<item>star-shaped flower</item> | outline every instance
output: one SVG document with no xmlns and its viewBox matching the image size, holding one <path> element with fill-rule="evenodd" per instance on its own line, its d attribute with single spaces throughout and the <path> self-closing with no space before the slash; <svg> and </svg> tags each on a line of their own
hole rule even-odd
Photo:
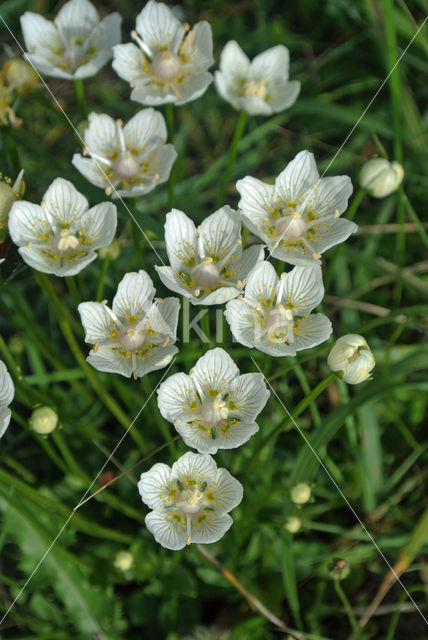
<svg viewBox="0 0 428 640">
<path fill-rule="evenodd" d="M 155 291 L 152 281 L 145 271 L 127 273 L 119 284 L 117 293 L 113 300 L 112 309 L 107 306 L 106 302 L 85 302 L 80 304 L 78 308 L 85 331 L 85 341 L 94 345 L 87 358 L 88 362 L 95 368 L 101 371 L 118 373 L 124 376 L 137 378 L 167 365 L 178 350 L 175 345 L 180 301 L 176 298 L 157 299 L 153 302 Z"/>
<path fill-rule="evenodd" d="M 350 221 L 339 217 L 347 208 L 348 200 L 352 192 L 352 183 L 348 176 L 320 178 L 316 166 L 313 154 L 302 150 L 277 178 L 274 185 L 267 184 L 253 177 L 247 177 L 238 181 L 236 187 L 241 196 L 239 204 L 244 223 L 250 230 L 265 241 L 274 257 L 292 264 L 308 265 L 319 259 L 324 251 L 348 238 L 350 234 L 357 230 L 357 225 Z"/>
<path fill-rule="evenodd" d="M 245 283 L 248 275 L 258 261 L 263 259 L 263 249 L 260 245 L 251 247 L 242 252 L 241 227 L 240 219 L 235 211 L 228 206 L 224 206 L 204 220 L 198 228 L 188 216 L 181 211 L 174 209 L 166 215 L 165 238 L 167 252 L 171 267 L 155 267 L 161 280 L 168 288 L 190 299 L 193 304 L 202 304 L 207 305 L 220 304 L 237 296 Z"/>
<path fill-rule="evenodd" d="M 189 375 L 182 373 L 174 374 L 161 384 L 158 390 L 158 406 L 163 417 L 174 424 L 187 446 L 195 448 L 201 453 L 215 454 L 218 449 L 229 449 L 238 447 L 247 441 L 259 428 L 255 421 L 256 417 L 264 407 L 269 396 L 262 374 L 256 373 L 240 374 L 239 370 L 229 355 L 222 348 L 216 348 L 207 352 L 199 359 Z"/>
<path fill-rule="evenodd" d="M 61 178 L 56 178 L 44 194 L 41 206 L 25 201 L 15 201 L 9 215 L 9 231 L 13 242 L 19 246 L 19 253 L 28 265 L 39 271 L 60 276 L 75 275 L 97 257 L 95 250 L 109 245 L 112 241 L 116 230 L 117 216 L 115 204 L 107 202 L 98 204 L 90 209 L 86 198 L 76 190 L 72 183 Z"/>
<path fill-rule="evenodd" d="M 310 267 L 295 267 L 288 273 L 283 273 L 279 278 L 270 262 L 263 262 L 255 267 L 248 280 L 243 298 L 230 301 L 226 306 L 225 315 L 235 339 L 240 343 L 248 347 L 254 347 L 273 356 L 294 356 L 297 351 L 313 347 L 323 342 L 330 336 L 332 329 L 330 320 L 325 315 L 309 313 L 322 301 L 324 290 L 320 266 L 316 264 Z"/>
<path fill-rule="evenodd" d="M 39 72 L 49 76 L 67 79 L 81 79 L 93 76 L 101 69 L 112 56 L 112 47 L 120 42 L 120 34 L 121 16 L 117 13 L 110 14 L 101 20 L 96 8 L 87 0 L 70 0 L 61 9 L 53 22 L 49 21 L 40 15 L 32 12 L 25 12 L 21 19 L 21 25 L 27 50 L 26 57 Z"/>
<path fill-rule="evenodd" d="M 0 360 L 0 438 L 3 436 L 9 424 L 11 416 L 11 412 L 8 406 L 12 401 L 14 396 L 14 386 L 10 375 L 4 363 Z"/>
<path fill-rule="evenodd" d="M 212 35 L 210 25 L 204 21 L 197 23 L 191 31 L 184 37 L 189 25 L 182 25 L 166 4 L 149 0 L 136 19 L 136 30 L 130 34 L 137 44 L 130 43 L 115 46 L 113 50 L 114 56 L 113 67 L 119 76 L 130 83 L 132 88 L 131 99 L 146 105 L 158 105 L 166 103 L 184 104 L 201 96 L 214 78 L 207 70 L 214 62 L 212 54 Z"/>
<path fill-rule="evenodd" d="M 84 153 L 91 158 L 85 158 L 78 154 L 73 155 L 72 163 L 84 177 L 97 186 L 105 189 L 107 194 L 113 197 L 135 197 L 147 193 L 168 179 L 172 165 L 177 155 L 173 145 L 165 143 L 167 136 L 165 121 L 160 113 L 148 108 L 139 112 L 124 126 L 121 120 L 114 121 L 109 115 L 90 113 L 89 118 L 89 127 L 84 131 L 85 148 Z"/>
<path fill-rule="evenodd" d="M 218 469 L 215 462 L 211 456 L 188 452 L 173 464 L 172 468 L 162 463 L 157 463 L 147 472 L 141 474 L 138 488 L 143 501 L 152 510 L 145 518 L 146 525 L 158 543 L 171 550 L 179 550 L 192 542 L 202 544 L 213 543 L 219 540 L 231 526 L 234 520 L 227 514 L 242 501 L 243 487 L 225 468 Z"/>
<path fill-rule="evenodd" d="M 215 84 L 220 95 L 237 109 L 243 110 L 252 115 L 268 115 L 282 111 L 294 103 L 300 91 L 300 81 L 288 81 L 289 73 L 289 51 L 285 46 L 281 45 L 273 47 L 258 55 L 251 62 L 239 46 L 236 41 L 231 41 L 226 44 L 221 54 L 220 63 L 220 70 L 215 72 Z"/>
</svg>

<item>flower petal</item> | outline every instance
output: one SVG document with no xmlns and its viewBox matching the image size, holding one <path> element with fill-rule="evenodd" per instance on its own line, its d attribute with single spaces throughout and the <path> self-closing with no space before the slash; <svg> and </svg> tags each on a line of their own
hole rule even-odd
<svg viewBox="0 0 428 640">
<path fill-rule="evenodd" d="M 200 389 L 204 395 L 216 392 L 218 393 L 226 391 L 228 386 L 239 374 L 239 369 L 229 355 L 222 348 L 216 348 L 206 352 L 196 363 L 190 374 L 194 381 L 198 384 Z"/>
<path fill-rule="evenodd" d="M 130 83 L 135 83 L 143 77 L 144 73 L 144 69 L 147 65 L 147 61 L 141 49 L 133 43 L 115 45 L 112 50 L 113 52 L 113 59 L 112 66 L 119 77 Z"/>
<path fill-rule="evenodd" d="M 348 202 L 353 190 L 352 182 L 349 176 L 342 175 L 333 177 L 323 178 L 316 182 L 314 187 L 309 188 L 308 193 L 305 197 L 304 205 L 309 211 L 314 211 L 321 216 L 330 215 L 338 215 L 344 212 L 348 206 Z"/>
<path fill-rule="evenodd" d="M 109 338 L 114 325 L 112 318 L 107 313 L 104 305 L 98 302 L 83 302 L 78 305 L 78 310 L 81 317 L 81 321 L 85 331 L 85 340 L 87 343 L 94 344 Z"/>
<path fill-rule="evenodd" d="M 98 23 L 100 19 L 98 12 L 92 3 L 87 0 L 70 0 L 63 5 L 56 17 L 55 23 L 64 42 L 69 42 L 74 38 L 81 40 L 86 39 L 90 32 Z"/>
<path fill-rule="evenodd" d="M 39 248 L 33 247 L 21 247 L 18 251 L 26 263 L 33 268 L 41 272 L 56 275 L 61 277 L 75 275 L 85 268 L 87 265 L 97 258 L 97 254 L 91 250 L 87 253 L 83 255 L 79 253 L 74 255 L 72 254 L 65 260 L 46 249 Z"/>
<path fill-rule="evenodd" d="M 83 213 L 87 212 L 89 207 L 87 199 L 78 191 L 71 182 L 62 178 L 56 178 L 52 183 L 44 195 L 41 205 L 44 209 L 47 216 L 52 216 L 60 226 L 71 226 L 76 223 L 79 224 L 79 220 Z"/>
<path fill-rule="evenodd" d="M 34 243 L 38 246 L 42 246 L 49 240 L 50 228 L 43 208 L 38 205 L 23 201 L 16 201 L 13 204 L 9 214 L 9 232 L 14 243 L 20 246 L 24 246 L 30 243 Z"/>
<path fill-rule="evenodd" d="M 298 351 L 304 349 L 311 348 L 320 344 L 329 338 L 332 332 L 332 326 L 330 320 L 322 314 L 312 314 L 305 318 L 296 319 L 294 327 L 295 337 L 294 348 Z"/>
<path fill-rule="evenodd" d="M 49 21 L 39 14 L 31 12 L 26 12 L 20 17 L 21 27 L 26 47 L 29 52 L 32 52 L 36 49 L 44 53 L 56 48 L 61 48 L 61 41 L 57 30 L 53 22 Z"/>
<path fill-rule="evenodd" d="M 313 233 L 313 239 L 316 250 L 320 253 L 322 253 L 328 249 L 346 240 L 351 234 L 356 232 L 358 228 L 356 224 L 346 219 L 340 218 L 335 220 L 323 221 L 318 225 L 312 229 Z"/>
<path fill-rule="evenodd" d="M 248 422 L 254 420 L 264 407 L 270 395 L 270 393 L 264 381 L 264 376 L 260 373 L 247 373 L 239 376 L 231 383 L 227 397 L 227 406 L 229 410 L 229 417 L 238 418 L 243 421 Z"/>
<path fill-rule="evenodd" d="M 0 406 L 0 438 L 3 436 L 10 422 L 11 416 L 11 410 L 4 406 Z"/>
<path fill-rule="evenodd" d="M 216 542 L 226 533 L 233 523 L 232 518 L 227 514 L 221 517 L 217 517 L 217 515 L 211 512 L 204 511 L 198 516 L 196 516 L 192 524 L 192 543 L 205 544 Z"/>
<path fill-rule="evenodd" d="M 270 92 L 269 104 L 274 112 L 280 112 L 292 106 L 300 93 L 301 87 L 301 83 L 298 81 L 292 81 L 284 84 L 280 84 L 272 88 Z"/>
<path fill-rule="evenodd" d="M 14 386 L 10 375 L 5 364 L 0 360 L 0 405 L 8 406 L 12 402 L 14 395 Z"/>
<path fill-rule="evenodd" d="M 137 17 L 136 22 L 136 28 L 143 41 L 150 49 L 153 54 L 160 50 L 167 49 L 176 53 L 184 35 L 185 31 L 182 25 L 166 4 L 149 0 L 141 12 Z"/>
<path fill-rule="evenodd" d="M 173 464 L 172 469 L 171 477 L 180 480 L 187 485 L 190 483 L 195 483 L 197 484 L 205 482 L 211 483 L 215 480 L 217 473 L 217 467 L 215 462 L 211 456 L 198 454 L 191 452 L 187 452 Z"/>
<path fill-rule="evenodd" d="M 238 204 L 244 223 L 250 230 L 270 245 L 272 241 L 272 237 L 267 235 L 273 224 L 273 218 L 270 209 L 275 208 L 278 204 L 273 185 L 267 184 L 255 178 L 248 176 L 243 179 L 237 181 L 236 188 L 239 193 L 241 198 Z"/>
<path fill-rule="evenodd" d="M 145 523 L 148 529 L 153 535 L 156 541 L 164 547 L 171 550 L 178 550 L 185 547 L 187 538 L 186 531 L 186 524 L 185 520 L 180 512 L 168 511 L 163 512 L 157 511 L 151 511 L 145 518 Z"/>
<path fill-rule="evenodd" d="M 193 72 L 190 74 L 185 74 L 178 84 L 178 89 L 179 97 L 174 99 L 177 105 L 182 105 L 192 100 L 199 98 L 206 90 L 213 80 L 213 75 L 210 73 L 205 71 L 197 72 Z"/>
<path fill-rule="evenodd" d="M 276 295 L 276 290 L 279 280 L 275 270 L 271 263 L 266 261 L 261 261 L 255 266 L 248 279 L 245 289 L 245 299 L 248 304 L 261 308 L 267 307 L 275 301 Z"/>
<path fill-rule="evenodd" d="M 150 470 L 141 474 L 138 484 L 138 489 L 144 503 L 151 509 L 160 509 L 167 508 L 170 503 L 174 501 L 175 496 L 177 492 L 177 487 L 175 484 L 175 480 L 171 478 L 171 468 L 167 465 L 163 463 L 156 463 Z"/>
<path fill-rule="evenodd" d="M 321 266 L 317 263 L 312 266 L 304 267 L 296 266 L 288 273 L 283 275 L 281 279 L 283 282 L 282 293 L 280 302 L 287 307 L 293 309 L 293 313 L 302 316 L 307 316 L 314 308 L 320 304 L 324 296 L 324 288 L 322 278 Z M 277 287 L 277 292 L 281 286 L 281 280 Z"/>
<path fill-rule="evenodd" d="M 110 340 L 101 344 L 96 352 L 92 349 L 86 359 L 88 363 L 92 365 L 96 369 L 100 371 L 112 373 L 117 373 L 126 377 L 130 378 L 133 372 L 133 366 L 130 358 L 123 357 L 117 348 L 117 340 Z"/>
<path fill-rule="evenodd" d="M 189 375 L 182 373 L 178 373 L 171 376 L 160 385 L 158 389 L 158 405 L 161 415 L 170 422 L 174 423 L 175 420 L 191 420 L 194 412 L 200 403 L 192 380 Z"/>
<path fill-rule="evenodd" d="M 175 341 L 178 321 L 178 316 L 180 305 L 178 298 L 171 297 L 159 302 L 155 302 L 149 309 L 143 321 L 144 327 L 151 331 L 155 335 L 167 336 Z"/>
<path fill-rule="evenodd" d="M 226 205 L 206 218 L 198 228 L 199 235 L 202 240 L 205 251 L 207 255 L 212 257 L 216 263 L 225 257 L 240 238 L 241 222 L 239 215 L 230 207 Z"/>
<path fill-rule="evenodd" d="M 298 153 L 296 156 L 278 176 L 275 182 L 275 190 L 283 200 L 295 205 L 302 203 L 307 191 L 318 182 L 319 178 L 314 156 L 311 152 L 305 150 Z"/>
<path fill-rule="evenodd" d="M 165 120 L 161 113 L 151 108 L 147 108 L 140 111 L 128 121 L 123 130 L 125 140 L 127 148 L 134 152 L 139 152 L 148 145 L 153 144 L 164 143 L 167 138 L 167 132 Z"/>
<path fill-rule="evenodd" d="M 138 272 L 127 273 L 121 281 L 118 286 L 117 292 L 113 300 L 112 308 L 114 313 L 118 316 L 119 320 L 124 320 L 129 323 L 132 320 L 136 323 L 142 319 L 151 307 L 152 300 L 155 294 L 155 290 L 152 280 L 145 271 L 141 270 Z"/>
<path fill-rule="evenodd" d="M 83 246 L 88 245 L 88 248 L 96 249 L 107 246 L 112 242 L 116 231 L 117 221 L 117 213 L 116 206 L 109 202 L 103 202 L 93 207 L 87 212 L 82 220 L 80 241 Z"/>
<path fill-rule="evenodd" d="M 183 212 L 176 209 L 174 209 L 166 215 L 165 234 L 165 239 L 168 258 L 172 268 L 175 272 L 183 270 L 188 273 L 195 263 L 197 234 L 195 226 L 192 220 Z"/>
<path fill-rule="evenodd" d="M 89 151 L 107 159 L 111 158 L 119 149 L 119 140 L 116 122 L 109 116 L 105 114 L 90 113 L 88 117 L 89 126 L 84 133 L 84 139 Z"/>
<path fill-rule="evenodd" d="M 219 468 L 217 472 L 214 482 L 209 483 L 205 494 L 207 498 L 211 500 L 216 513 L 220 517 L 227 513 L 240 504 L 243 496 L 243 485 L 237 480 L 224 468 Z"/>
<path fill-rule="evenodd" d="M 190 298 L 194 298 L 193 293 L 184 287 L 184 282 L 178 275 L 176 276 L 170 267 L 164 266 L 160 267 L 158 266 L 154 266 L 157 272 L 162 283 L 169 289 L 186 297 Z"/>
<path fill-rule="evenodd" d="M 110 184 L 105 173 L 100 168 L 104 166 L 97 161 L 91 158 L 85 158 L 79 154 L 73 154 L 72 165 L 80 172 L 82 176 L 97 187 L 104 188 Z"/>
<path fill-rule="evenodd" d="M 180 54 L 185 56 L 189 63 L 194 68 L 205 70 L 214 64 L 213 53 L 212 31 L 209 23 L 205 21 L 199 21 L 185 37 L 180 47 Z"/>
<path fill-rule="evenodd" d="M 180 420 L 175 423 L 175 428 L 180 435 L 187 446 L 197 449 L 199 453 L 214 455 L 219 449 L 230 449 L 239 447 L 250 439 L 250 437 L 260 429 L 256 423 L 245 423 L 235 419 L 226 420 L 222 428 L 218 427 L 215 431 L 215 438 L 212 437 L 212 430 L 208 433 L 207 429 L 203 427 L 199 421 L 195 421 L 188 423 Z"/>
</svg>

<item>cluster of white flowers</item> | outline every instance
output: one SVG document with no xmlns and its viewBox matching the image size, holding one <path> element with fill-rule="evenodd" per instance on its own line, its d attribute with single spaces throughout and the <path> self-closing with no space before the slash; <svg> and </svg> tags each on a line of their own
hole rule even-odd
<svg viewBox="0 0 428 640">
<path fill-rule="evenodd" d="M 312 313 L 324 297 L 320 258 L 326 250 L 347 239 L 358 227 L 342 217 L 353 189 L 349 176 L 319 177 L 313 153 L 301 151 L 270 185 L 249 175 L 238 181 L 239 212 L 225 205 L 197 225 L 183 212 L 173 208 L 166 216 L 165 240 L 170 266 L 155 267 L 163 284 L 198 305 L 226 304 L 225 315 L 236 342 L 276 357 L 293 356 L 299 351 L 319 345 L 330 337 L 333 325 L 325 315 Z M 180 372 L 169 377 L 158 388 L 158 411 L 198 453 L 188 452 L 171 466 L 156 464 L 141 476 L 138 486 L 143 502 L 151 509 L 145 522 L 157 541 L 169 549 L 181 549 L 192 542 L 209 543 L 217 541 L 232 525 L 230 511 L 242 501 L 243 487 L 224 469 L 218 469 L 210 454 L 244 445 L 259 429 L 256 419 L 270 397 L 262 373 L 241 373 L 231 357 L 219 347 L 202 355 L 188 374 Z M 131 99 L 146 105 L 183 104 L 202 95 L 214 78 L 207 70 L 213 65 L 211 28 L 207 22 L 198 22 L 193 29 L 181 23 L 166 5 L 149 0 L 137 18 L 132 44 L 120 44 L 120 16 L 113 13 L 102 20 L 89 0 L 71 0 L 62 7 L 54 23 L 28 11 L 21 19 L 28 59 L 41 73 L 61 78 L 80 79 L 94 75 L 113 56 L 113 69 L 132 86 Z M 97 370 L 137 378 L 168 365 L 176 352 L 179 298 L 156 299 L 153 282 L 145 270 L 123 276 L 110 308 L 106 302 L 82 302 L 78 307 L 87 343 L 94 345 L 86 360 Z M 116 230 L 116 207 L 108 201 L 89 208 L 88 202 L 69 181 L 57 177 L 46 192 L 40 205 L 14 200 L 9 217 L 9 232 L 24 261 L 38 271 L 63 276 L 75 275 L 96 258 L 96 250 L 111 244 Z M 90 113 L 84 135 L 83 155 L 75 154 L 71 163 L 85 178 L 114 198 L 142 196 L 167 180 L 177 153 L 168 140 L 164 117 L 151 107 L 134 114 L 126 125 L 106 114 Z M 249 60 L 234 40 L 225 45 L 214 81 L 220 95 L 236 108 L 252 115 L 268 115 L 291 107 L 300 92 L 300 82 L 289 80 L 289 51 L 280 44 Z M 352 385 L 367 378 L 375 362 L 364 338 L 353 335 L 338 339 L 329 356 L 329 366 Z M 4 365 L 0 362 L 0 436 L 9 423 L 13 385 Z M 58 425 L 56 412 L 45 406 L 33 418 L 33 429 L 45 435 Z M 393 178 L 383 172 L 366 181 L 376 196 Z M 242 223 L 264 242 L 243 250 L 241 234 Z M 266 246 L 271 255 L 295 267 L 278 276 L 272 264 L 264 259 Z M 310 486 L 301 484 L 291 490 L 292 500 L 300 505 L 310 500 Z"/>
</svg>

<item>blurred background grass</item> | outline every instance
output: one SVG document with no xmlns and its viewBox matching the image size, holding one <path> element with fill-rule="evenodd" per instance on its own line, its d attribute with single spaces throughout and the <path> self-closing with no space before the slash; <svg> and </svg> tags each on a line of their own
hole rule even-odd
<svg viewBox="0 0 428 640">
<path fill-rule="evenodd" d="M 334 380 L 316 400 L 299 405 L 326 377 L 328 344 L 287 359 L 274 359 L 233 344 L 225 322 L 224 342 L 243 372 L 257 370 L 249 356 L 254 357 L 340 487 L 392 565 L 400 558 L 407 561 L 402 581 L 427 616 L 427 571 L 423 555 L 428 541 L 426 481 L 427 333 L 428 272 L 426 222 L 428 131 L 427 93 L 428 43 L 425 26 L 328 171 L 328 175 L 349 174 L 358 192 L 358 172 L 363 162 L 378 151 L 372 133 L 376 133 L 392 159 L 402 160 L 406 173 L 401 190 L 381 201 L 364 196 L 358 209 L 350 203 L 361 232 L 323 257 L 326 296 L 321 309 L 332 319 L 335 337 L 351 332 L 364 334 L 378 361 L 373 380 L 354 389 Z M 0 606 L 5 611 L 163 373 L 155 372 L 138 382 L 91 370 L 89 381 L 80 361 L 87 352 L 75 302 L 94 299 L 103 273 L 103 293 L 110 301 L 124 272 L 144 268 L 151 274 L 161 295 L 167 294 L 153 273 L 158 258 L 135 229 L 124 207 L 118 203 L 121 256 L 109 262 L 99 258 L 75 278 L 74 300 L 63 280 L 51 277 L 51 286 L 61 301 L 60 323 L 54 308 L 9 240 L 1 245 L 2 271 L 0 333 L 4 341 L 2 356 L 15 376 L 16 390 L 12 422 L 0 448 L 1 566 Z M 121 479 L 78 511 L 0 629 L 2 638 L 126 638 L 177 638 L 190 634 L 195 625 L 217 625 L 229 631 L 233 640 L 273 638 L 282 635 L 193 547 L 174 553 L 159 547 L 143 525 L 146 510 L 133 483 L 152 460 Z M 220 542 L 208 548 L 269 610 L 307 638 L 348 638 L 351 624 L 327 569 L 337 556 L 349 562 L 350 576 L 341 583 L 357 618 L 363 616 L 389 569 L 344 500 L 273 396 L 259 419 L 260 432 L 241 449 L 217 454 L 216 459 L 244 484 L 244 501 L 233 513 L 235 525 Z M 183 18 L 191 24 L 203 18 L 212 24 L 216 60 L 228 39 L 236 39 L 250 57 L 277 43 L 290 48 L 291 78 L 302 81 L 301 95 L 291 109 L 272 118 L 250 117 L 231 178 L 253 175 L 270 182 L 301 149 L 313 150 L 322 173 L 427 14 L 426 2 L 383 1 L 213 2 L 183 2 Z M 23 123 L 18 129 L 1 128 L 0 171 L 14 178 L 22 166 L 25 170 L 26 198 L 37 203 L 54 177 L 66 177 L 95 204 L 106 198 L 69 164 L 80 143 L 43 87 L 29 98 L 21 97 L 16 110 Z M 213 211 L 237 115 L 210 87 L 202 98 L 176 110 L 176 205 L 198 222 Z M 426 624 L 399 584 L 394 584 L 359 638 L 426 638 Z M 161 419 L 153 397 L 100 479 L 104 483 L 125 469 L 175 435 L 171 426 Z M 89 109 L 126 120 L 143 107 L 129 100 L 129 88 L 108 66 L 84 85 Z M 129 206 L 161 254 L 167 195 L 166 184 Z M 27 9 L 53 17 L 59 8 L 56 2 L 9 0 L 0 4 L 0 13 L 22 43 L 18 17 Z M 28 419 L 37 402 L 56 407 L 63 428 L 44 440 L 29 430 Z M 48 85 L 75 125 L 81 119 L 72 83 L 47 78 Z M 96 3 L 102 15 L 117 9 L 123 16 L 123 41 L 127 43 L 141 5 L 130 2 Z M 188 370 L 208 346 L 191 333 L 191 344 L 183 344 L 171 371 Z M 301 481 L 311 482 L 314 500 L 298 510 L 289 499 L 290 487 Z M 169 463 L 186 449 L 179 440 L 155 455 L 154 460 Z M 119 550 L 131 550 L 134 564 L 126 573 L 113 566 Z M 298 515 L 303 527 L 294 537 L 283 526 L 291 515 Z M 239 198 L 231 182 L 226 201 L 235 207 Z M 1 30 L 1 42 L 19 51 L 6 30 Z"/>
</svg>

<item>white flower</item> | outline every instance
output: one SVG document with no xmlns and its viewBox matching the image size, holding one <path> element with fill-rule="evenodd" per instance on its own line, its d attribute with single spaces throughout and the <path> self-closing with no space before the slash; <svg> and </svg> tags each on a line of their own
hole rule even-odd
<svg viewBox="0 0 428 640">
<path fill-rule="evenodd" d="M 327 360 L 328 364 L 332 371 L 341 373 L 343 380 L 349 384 L 358 384 L 368 378 L 375 365 L 375 360 L 365 339 L 361 336 L 357 334 L 349 334 L 339 338 L 335 343 L 330 352 Z"/>
<path fill-rule="evenodd" d="M 284 273 L 279 278 L 270 262 L 262 262 L 254 268 L 248 279 L 243 298 L 230 301 L 226 306 L 225 315 L 235 339 L 240 343 L 248 347 L 254 347 L 273 356 L 294 356 L 297 351 L 315 346 L 326 340 L 332 332 L 331 323 L 327 317 L 321 314 L 310 314 L 311 310 L 321 302 L 324 292 L 320 265 L 315 264 L 311 267 L 296 266 L 288 274 Z"/>
<path fill-rule="evenodd" d="M 292 264 L 308 265 L 319 259 L 324 251 L 348 238 L 349 235 L 357 230 L 357 226 L 352 222 L 338 217 L 346 210 L 352 190 L 351 179 L 347 176 L 328 177 L 320 179 L 313 154 L 302 150 L 277 178 L 274 185 L 267 184 L 253 177 L 247 177 L 238 181 L 236 187 L 241 196 L 239 204 L 244 222 L 249 229 L 265 241 L 273 256 Z"/>
<path fill-rule="evenodd" d="M 129 571 L 133 565 L 134 561 L 134 557 L 132 553 L 128 551 L 121 550 L 116 553 L 115 559 L 113 564 L 116 568 L 124 572 Z"/>
<path fill-rule="evenodd" d="M 273 47 L 258 55 L 251 63 L 236 41 L 231 41 L 226 44 L 221 54 L 220 63 L 220 70 L 215 72 L 215 84 L 220 95 L 237 109 L 243 110 L 252 115 L 269 115 L 273 113 L 283 111 L 294 103 L 300 91 L 300 82 L 296 81 L 289 82 L 289 51 L 285 46 L 281 45 Z"/>
<path fill-rule="evenodd" d="M 263 248 L 259 245 L 242 251 L 241 230 L 241 221 L 236 212 L 228 206 L 224 206 L 204 220 L 198 228 L 188 216 L 181 211 L 174 209 L 166 215 L 165 238 L 170 267 L 155 267 L 161 280 L 168 288 L 190 299 L 193 304 L 213 305 L 223 303 L 237 296 L 256 263 L 263 258 Z"/>
<path fill-rule="evenodd" d="M 207 352 L 199 359 L 189 375 L 182 373 L 174 374 L 161 384 L 158 390 L 158 404 L 160 412 L 165 419 L 172 422 L 187 446 L 195 448 L 201 453 L 215 454 L 217 450 L 235 448 L 246 442 L 259 428 L 255 421 L 256 417 L 264 407 L 269 396 L 262 374 L 250 373 L 240 375 L 239 370 L 229 355 L 222 348 L 216 348 Z"/>
<path fill-rule="evenodd" d="M 360 183 L 363 188 L 368 190 L 369 194 L 376 198 L 383 198 L 397 190 L 404 176 L 404 170 L 401 164 L 395 161 L 391 162 L 384 158 L 374 158 L 369 160 L 364 164 L 360 173 Z"/>
<path fill-rule="evenodd" d="M 6 365 L 0 360 L 0 438 L 3 436 L 9 424 L 11 416 L 11 412 L 8 406 L 12 401 L 14 396 L 14 386 L 10 375 L 7 370 Z"/>
<path fill-rule="evenodd" d="M 182 25 L 166 4 L 149 1 L 136 19 L 136 31 L 131 32 L 131 36 L 139 46 L 132 43 L 115 46 L 113 50 L 113 67 L 119 76 L 130 83 L 132 88 L 131 99 L 146 105 L 158 105 L 171 102 L 181 105 L 201 96 L 212 81 L 213 77 L 207 70 L 214 62 L 212 55 L 212 35 L 210 25 L 204 21 L 197 23 L 184 39 L 188 25 Z"/>
<path fill-rule="evenodd" d="M 83 153 L 91 158 L 85 158 L 78 154 L 73 155 L 72 163 L 84 177 L 97 186 L 105 189 L 107 194 L 113 197 L 136 197 L 147 193 L 168 179 L 172 165 L 177 155 L 173 145 L 165 143 L 167 136 L 165 121 L 160 113 L 150 108 L 138 112 L 124 127 L 121 120 L 114 121 L 109 115 L 90 113 L 89 118 L 89 127 L 84 131 L 85 148 Z"/>
<path fill-rule="evenodd" d="M 141 474 L 138 488 L 143 501 L 152 511 L 146 516 L 145 521 L 147 527 L 161 545 L 172 550 L 179 550 L 192 542 L 205 544 L 218 541 L 230 527 L 234 521 L 227 513 L 241 502 L 243 493 L 242 485 L 225 469 L 217 469 L 216 463 L 210 456 L 188 452 L 173 464 L 172 468 L 162 463 L 157 463 L 147 472 Z"/>
<path fill-rule="evenodd" d="M 41 206 L 25 201 L 18 201 L 13 204 L 9 217 L 9 231 L 13 242 L 19 246 L 19 253 L 28 265 L 39 271 L 60 276 L 68 276 L 76 274 L 97 257 L 95 250 L 110 244 L 116 231 L 117 217 L 115 205 L 107 202 L 98 204 L 90 209 L 86 198 L 76 190 L 72 183 L 61 178 L 56 178 L 44 194 Z"/>
<path fill-rule="evenodd" d="M 85 331 L 85 341 L 95 345 L 86 360 L 99 371 L 113 372 L 136 379 L 151 371 L 165 367 L 178 350 L 175 346 L 179 307 L 180 303 L 177 298 L 156 299 L 152 302 L 155 291 L 152 281 L 145 271 L 127 273 L 119 284 L 117 293 L 113 300 L 112 309 L 107 306 L 106 302 L 85 302 L 80 304 L 78 308 Z"/>
<path fill-rule="evenodd" d="M 21 18 L 21 25 L 27 50 L 26 57 L 39 72 L 54 77 L 68 79 L 81 79 L 93 76 L 99 71 L 112 56 L 112 47 L 120 42 L 120 34 L 121 16 L 117 13 L 111 13 L 102 20 L 94 6 L 87 0 L 70 0 L 61 9 L 53 22 L 47 20 L 39 14 L 26 11 Z"/>
<path fill-rule="evenodd" d="M 298 504 L 305 504 L 310 500 L 311 496 L 311 488 L 308 484 L 304 483 L 300 483 L 291 488 L 290 494 L 293 503 Z"/>
</svg>

